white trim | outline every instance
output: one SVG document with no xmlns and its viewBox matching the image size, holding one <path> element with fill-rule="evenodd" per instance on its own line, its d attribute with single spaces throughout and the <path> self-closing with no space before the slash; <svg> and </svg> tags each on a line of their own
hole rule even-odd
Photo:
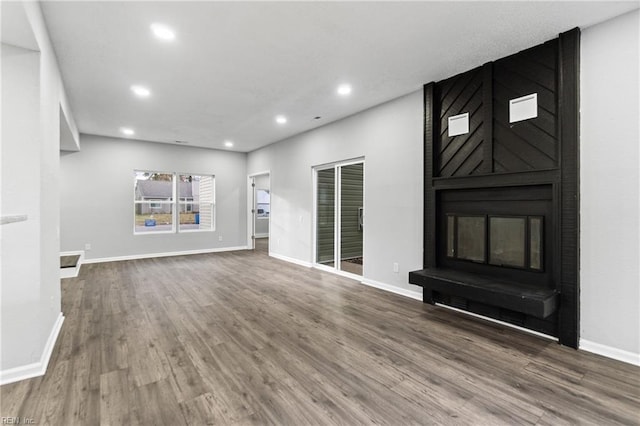
<svg viewBox="0 0 640 426">
<path fill-rule="evenodd" d="M 511 328 L 530 334 L 550 340 L 558 342 L 558 338 L 525 328 L 509 323 L 488 317 L 477 314 L 472 312 L 460 309 L 450 306 L 439 303 L 436 303 L 437 306 L 452 310 L 458 312 L 481 319 L 487 321 L 502 325 Z"/>
<path fill-rule="evenodd" d="M 354 280 L 358 281 L 362 281 L 362 276 L 360 275 L 337 269 L 337 268 L 316 263 L 312 264 L 312 268 L 337 275 Z"/>
<path fill-rule="evenodd" d="M 640 354 L 627 351 L 606 345 L 583 339 L 580 339 L 579 345 L 579 349 L 585 351 L 623 362 L 638 366 L 640 366 Z"/>
<path fill-rule="evenodd" d="M 75 268 L 60 268 L 60 279 L 69 278 L 74 278 L 78 276 L 82 263 L 84 263 L 85 251 L 79 250 L 81 251 L 74 251 L 60 252 L 60 256 L 70 256 L 79 255 L 80 257 L 77 263 Z"/>
<path fill-rule="evenodd" d="M 417 300 L 422 301 L 422 291 L 415 291 L 375 281 L 370 279 L 365 278 L 360 282 L 363 284 L 375 288 L 406 297 Z"/>
<path fill-rule="evenodd" d="M 19 222 L 28 220 L 28 216 L 25 214 L 21 214 L 23 215 L 11 215 L 1 216 L 0 219 L 0 225 Z"/>
<path fill-rule="evenodd" d="M 207 249 L 203 249 L 171 252 L 153 253 L 131 255 L 101 258 L 85 259 L 83 264 L 88 264 L 109 262 L 131 260 L 167 257 L 187 255 L 212 253 L 234 251 L 247 250 L 251 249 L 247 246 L 238 246 L 234 247 L 215 248 Z"/>
<path fill-rule="evenodd" d="M 33 363 L 0 371 L 0 385 L 3 385 L 19 381 L 41 376 L 46 373 L 47 367 L 65 318 L 61 311 L 54 324 L 43 351 L 40 361 Z"/>
<path fill-rule="evenodd" d="M 269 170 L 263 170 L 265 171 L 257 172 L 248 175 L 249 177 L 253 177 L 269 174 L 272 172 Z"/>
<path fill-rule="evenodd" d="M 269 234 L 267 233 L 262 233 L 260 234 L 256 234 L 255 237 L 257 239 L 264 238 L 268 238 L 269 236 Z"/>
<path fill-rule="evenodd" d="M 78 250 L 76 251 L 70 251 L 60 252 L 60 256 L 81 255 L 80 256 L 82 257 L 79 259 L 83 259 L 85 254 L 85 251 L 83 250 Z"/>
<path fill-rule="evenodd" d="M 269 251 L 269 256 L 274 258 L 301 266 L 309 268 L 313 267 L 311 266 L 313 265 L 309 262 L 293 258 L 278 254 L 270 252 Z"/>
</svg>

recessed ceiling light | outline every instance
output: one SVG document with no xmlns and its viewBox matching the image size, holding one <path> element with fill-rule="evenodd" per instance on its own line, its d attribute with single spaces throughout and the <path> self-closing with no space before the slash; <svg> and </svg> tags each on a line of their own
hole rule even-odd
<svg viewBox="0 0 640 426">
<path fill-rule="evenodd" d="M 286 117 L 282 115 L 278 115 L 277 117 L 276 115 L 275 121 L 279 124 L 283 124 L 287 123 L 287 119 Z"/>
<path fill-rule="evenodd" d="M 149 89 L 143 86 L 137 85 L 132 85 L 130 89 L 137 96 L 142 98 L 149 97 L 151 93 Z"/>
<path fill-rule="evenodd" d="M 123 127 L 119 129 L 124 135 L 131 136 L 135 134 L 135 132 L 134 130 L 130 128 Z"/>
<path fill-rule="evenodd" d="M 352 91 L 352 87 L 348 84 L 341 84 L 337 89 L 337 93 L 342 96 L 346 96 L 350 94 Z"/>
<path fill-rule="evenodd" d="M 162 40 L 170 41 L 175 39 L 175 33 L 172 29 L 165 25 L 159 23 L 155 23 L 151 25 L 151 29 L 154 35 L 158 38 Z"/>
<path fill-rule="evenodd" d="M 234 143 L 233 145 L 233 142 L 229 141 L 225 141 L 224 143 L 225 147 L 233 147 Z"/>
</svg>

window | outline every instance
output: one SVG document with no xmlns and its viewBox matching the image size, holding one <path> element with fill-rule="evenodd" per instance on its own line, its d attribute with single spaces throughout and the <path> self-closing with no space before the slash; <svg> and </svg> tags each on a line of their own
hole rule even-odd
<svg viewBox="0 0 640 426">
<path fill-rule="evenodd" d="M 213 230 L 214 224 L 214 176 L 181 174 L 178 177 L 179 204 L 180 208 L 178 231 L 182 232 L 187 231 L 204 230 L 209 231 Z"/>
<path fill-rule="evenodd" d="M 135 214 L 134 233 L 147 233 L 174 232 L 174 220 L 173 216 L 174 208 L 174 175 L 171 173 L 143 171 L 134 171 L 134 210 Z"/>
<path fill-rule="evenodd" d="M 509 267 L 542 271 L 543 267 L 543 216 L 503 216 L 463 215 L 447 214 L 446 219 L 446 257 L 504 267 Z M 488 249 L 488 260 L 486 253 Z"/>
<path fill-rule="evenodd" d="M 196 175 L 149 171 L 134 171 L 134 234 L 140 234 L 186 232 L 193 231 L 213 231 L 215 226 L 214 183 L 214 175 Z"/>
</svg>

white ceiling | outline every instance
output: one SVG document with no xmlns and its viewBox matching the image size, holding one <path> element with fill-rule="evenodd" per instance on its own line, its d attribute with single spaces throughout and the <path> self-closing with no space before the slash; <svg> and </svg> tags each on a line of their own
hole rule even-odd
<svg viewBox="0 0 640 426">
<path fill-rule="evenodd" d="M 5 2 L 0 3 L 0 38 L 2 42 L 8 44 L 30 50 L 37 51 L 39 50 L 38 44 L 29 22 L 25 9 L 20 2 Z"/>
<path fill-rule="evenodd" d="M 49 2 L 43 3 L 43 12 L 51 35 L 77 124 L 82 133 L 122 137 L 119 129 L 124 126 L 135 128 L 135 139 L 163 142 L 187 141 L 193 146 L 223 149 L 225 139 L 235 142 L 234 150 L 249 151 L 339 119 L 420 88 L 425 83 L 442 79 L 555 37 L 559 33 L 577 26 L 584 28 L 638 7 L 638 2 L 308 2 Z M 155 40 L 149 28 L 155 21 L 171 26 L 178 36 L 172 43 Z M 134 97 L 129 88 L 133 83 L 149 86 L 153 95 L 146 100 Z M 345 81 L 354 87 L 348 99 L 337 96 L 336 87 Z M 276 114 L 285 114 L 289 120 L 283 127 L 273 122 Z"/>
</svg>

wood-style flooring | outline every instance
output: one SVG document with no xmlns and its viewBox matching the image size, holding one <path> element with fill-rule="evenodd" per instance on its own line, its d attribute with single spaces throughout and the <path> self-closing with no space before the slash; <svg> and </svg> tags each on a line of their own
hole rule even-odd
<svg viewBox="0 0 640 426">
<path fill-rule="evenodd" d="M 70 425 L 144 425 L 265 424 L 288 425 L 329 424 L 349 425 L 368 424 L 406 425 L 419 424 L 523 424 L 558 425 L 579 423 L 600 425 L 640 423 L 640 368 L 560 346 L 554 342 L 382 291 L 339 276 L 274 260 L 261 251 L 235 252 L 83 265 L 79 277 L 63 280 L 63 310 L 66 318 L 45 376 L 0 387 L 1 415 L 32 418 L 37 424 Z"/>
</svg>

